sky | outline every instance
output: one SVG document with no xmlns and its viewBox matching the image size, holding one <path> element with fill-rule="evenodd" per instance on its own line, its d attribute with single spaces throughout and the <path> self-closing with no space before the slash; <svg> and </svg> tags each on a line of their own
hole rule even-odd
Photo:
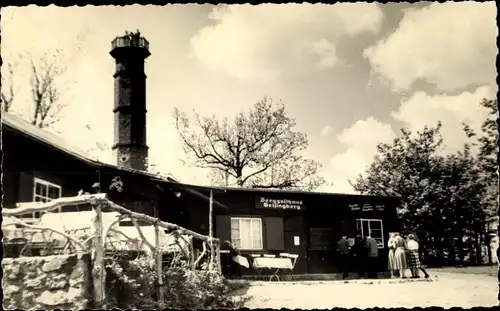
<svg viewBox="0 0 500 311">
<path fill-rule="evenodd" d="M 206 171 L 183 165 L 184 153 L 171 115 L 175 107 L 189 113 L 194 110 L 204 116 L 230 117 L 246 111 L 265 96 L 284 101 L 289 115 L 297 120 L 296 130 L 308 134 L 309 146 L 304 155 L 322 162 L 321 173 L 330 184 L 318 190 L 342 193 L 354 192 L 349 183 L 372 162 L 378 143 L 392 142 L 403 126 L 414 131 L 441 120 L 446 152 L 457 151 L 466 140 L 460 125 L 464 121 L 477 129 L 487 113 L 478 106 L 482 98 L 496 96 L 496 8 L 494 2 L 451 2 L 441 3 L 420 2 L 415 4 L 344 3 L 332 5 L 315 4 L 221 5 L 115 6 L 57 7 L 2 7 L 2 55 L 4 62 L 17 62 L 14 78 L 16 95 L 12 111 L 25 118 L 30 108 L 29 81 L 29 64 L 23 54 L 36 58 L 60 49 L 59 65 L 67 69 L 57 82 L 63 92 L 60 101 L 65 105 L 60 122 L 50 129 L 105 162 L 114 163 L 110 149 L 101 150 L 95 146 L 111 146 L 113 139 L 113 85 L 114 61 L 109 54 L 112 40 L 126 31 L 139 30 L 150 43 L 151 56 L 146 60 L 149 158 L 159 171 L 172 174 L 182 182 L 205 185 L 209 182 Z"/>
</svg>

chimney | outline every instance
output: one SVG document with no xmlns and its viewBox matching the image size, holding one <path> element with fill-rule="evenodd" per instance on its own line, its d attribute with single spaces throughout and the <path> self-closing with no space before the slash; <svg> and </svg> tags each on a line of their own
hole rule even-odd
<svg viewBox="0 0 500 311">
<path fill-rule="evenodd" d="M 149 43 L 145 38 L 140 36 L 139 30 L 135 33 L 131 33 L 125 32 L 124 36 L 116 37 L 112 42 L 111 56 L 116 60 L 116 71 L 114 75 L 114 89 L 115 93 L 113 114 L 114 112 L 114 144 L 112 148 L 118 166 L 122 166 L 133 169 L 146 171 L 148 166 L 148 147 L 146 141 L 146 76 L 144 67 L 145 59 L 151 55 L 149 51 Z"/>
</svg>

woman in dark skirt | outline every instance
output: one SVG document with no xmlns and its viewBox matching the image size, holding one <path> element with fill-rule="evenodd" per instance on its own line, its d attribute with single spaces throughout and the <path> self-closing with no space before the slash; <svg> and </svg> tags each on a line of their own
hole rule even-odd
<svg viewBox="0 0 500 311">
<path fill-rule="evenodd" d="M 423 272 L 426 279 L 429 278 L 429 275 L 422 265 L 422 262 L 420 261 L 421 255 L 420 257 L 421 251 L 420 246 L 416 239 L 415 235 L 411 234 L 408 235 L 408 240 L 407 245 L 409 245 L 408 250 L 408 264 L 412 270 L 412 276 L 415 278 L 419 278 L 419 270 Z"/>
<path fill-rule="evenodd" d="M 413 278 L 419 278 L 419 271 L 421 267 L 421 265 L 419 257 L 419 245 L 415 238 L 414 234 L 409 234 L 408 237 L 407 245 L 408 255 L 408 265 L 411 271 L 412 277 Z"/>
</svg>

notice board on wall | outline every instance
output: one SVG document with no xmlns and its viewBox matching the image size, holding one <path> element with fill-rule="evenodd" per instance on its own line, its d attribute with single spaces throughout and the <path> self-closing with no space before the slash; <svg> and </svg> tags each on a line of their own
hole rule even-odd
<svg viewBox="0 0 500 311">
<path fill-rule="evenodd" d="M 310 228 L 310 248 L 330 248 L 335 247 L 336 240 L 335 242 L 334 238 L 334 229 L 332 228 Z"/>
</svg>

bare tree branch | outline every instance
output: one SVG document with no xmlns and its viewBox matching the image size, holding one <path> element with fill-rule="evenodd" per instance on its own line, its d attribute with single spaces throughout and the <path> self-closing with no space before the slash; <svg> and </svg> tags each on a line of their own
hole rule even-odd
<svg viewBox="0 0 500 311">
<path fill-rule="evenodd" d="M 28 53 L 21 57 L 28 61 L 30 73 L 29 87 L 23 89 L 30 90 L 33 107 L 29 122 L 38 127 L 43 128 L 51 126 L 60 121 L 60 114 L 67 104 L 62 104 L 59 102 L 61 95 L 66 89 L 62 84 L 61 79 L 67 69 L 66 65 L 74 61 L 78 54 L 81 50 L 81 46 L 88 33 L 88 29 L 84 28 L 76 37 L 75 41 L 76 51 L 70 58 L 64 57 L 63 52 L 58 49 L 44 53 L 41 57 L 34 57 Z M 17 64 L 8 63 L 8 79 L 2 75 L 2 90 L 1 94 L 2 104 L 2 110 L 8 112 L 12 107 L 14 100 L 14 96 L 16 92 L 14 82 L 14 76 Z M 5 85 L 7 81 L 9 86 Z"/>
<path fill-rule="evenodd" d="M 229 185 L 228 178 L 235 179 L 235 184 L 239 186 L 252 186 L 282 188 L 291 188 L 295 187 L 314 188 L 322 184 L 324 180 L 316 176 L 320 165 L 317 161 L 304 159 L 296 154 L 307 148 L 308 144 L 307 135 L 293 131 L 296 121 L 286 115 L 284 103 L 274 104 L 271 98 L 265 97 L 262 101 L 258 102 L 247 114 L 239 113 L 231 123 L 227 118 L 221 121 L 217 120 L 215 116 L 202 118 L 195 113 L 193 122 L 186 114 L 175 108 L 174 113 L 176 128 L 183 143 L 184 150 L 192 165 L 202 168 L 207 168 L 214 170 L 210 176 L 215 183 Z M 274 172 L 275 176 L 271 177 L 270 171 Z"/>
<path fill-rule="evenodd" d="M 58 121 L 57 116 L 65 106 L 57 103 L 60 98 L 60 91 L 56 80 L 63 75 L 65 71 L 65 67 L 63 67 L 58 64 L 60 51 L 57 51 L 50 59 L 46 53 L 37 63 L 31 56 L 30 60 L 31 74 L 31 89 L 33 105 L 34 105 L 31 123 L 36 126 L 42 128 L 50 126 Z"/>
<path fill-rule="evenodd" d="M 14 88 L 15 90 L 14 77 L 14 70 L 16 66 L 16 65 L 12 63 L 7 63 L 8 76 L 6 80 L 2 74 L 2 90 L 1 94 L 2 106 L 3 111 L 8 112 L 14 100 L 15 95 Z M 6 93 L 3 91 L 5 87 L 7 88 L 7 92 Z M 4 85 L 7 83 L 5 83 L 8 79 L 8 85 Z"/>
</svg>

